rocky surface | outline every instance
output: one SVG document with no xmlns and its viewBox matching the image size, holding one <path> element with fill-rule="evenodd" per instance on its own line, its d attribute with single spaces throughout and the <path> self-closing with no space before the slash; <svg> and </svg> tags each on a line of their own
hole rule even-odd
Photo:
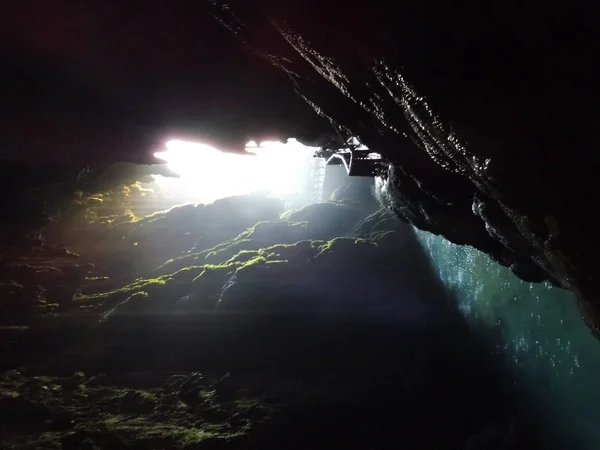
<svg viewBox="0 0 600 450">
<path fill-rule="evenodd" d="M 3 449 L 145 449 L 149 448 L 182 449 L 222 448 L 227 445 L 234 447 L 245 438 L 254 426 L 267 420 L 274 407 L 247 392 L 240 391 L 240 386 L 232 386 L 226 395 L 227 378 L 215 379 L 200 373 L 146 373 L 135 375 L 108 376 L 104 373 L 88 377 L 80 371 L 66 377 L 31 375 L 22 369 L 7 371 L 0 375 L 0 417 L 2 424 L 0 439 Z"/>
<path fill-rule="evenodd" d="M 369 245 L 356 246 L 386 256 L 388 249 L 378 245 L 379 235 L 370 236 L 368 228 L 375 226 L 377 221 L 388 225 L 387 231 L 405 234 L 411 232 L 405 226 L 381 217 L 374 222 L 361 220 L 378 208 L 372 193 L 373 183 L 357 182 L 333 192 L 331 201 L 286 211 L 282 200 L 258 195 L 224 198 L 209 204 L 184 204 L 161 211 L 157 209 L 169 198 L 131 181 L 145 174 L 136 169 L 133 174 L 127 173 L 123 165 L 117 165 L 90 184 L 100 191 L 81 190 L 63 198 L 66 204 L 57 215 L 31 231 L 25 228 L 6 228 L 0 246 L 0 276 L 2 324 L 6 326 L 22 326 L 56 314 L 86 313 L 110 315 L 116 312 L 130 314 L 136 311 L 214 310 L 225 286 L 239 286 L 239 279 L 260 277 L 264 268 L 290 273 L 311 266 L 302 276 L 309 278 L 324 269 L 333 270 L 340 253 L 351 251 L 355 245 L 369 239 Z M 354 234 L 346 240 L 335 240 L 353 230 Z M 223 304 L 231 305 L 231 288 Z M 356 223 L 367 227 L 357 234 Z M 329 285 L 341 285 L 341 281 L 331 279 Z M 321 263 L 329 258 L 331 263 Z"/>
<path fill-rule="evenodd" d="M 575 292 L 583 318 L 596 335 L 600 330 L 600 302 L 598 298 L 596 228 L 589 212 L 600 199 L 597 180 L 597 136 L 592 131 L 599 115 L 588 107 L 599 99 L 596 69 L 590 64 L 598 50 L 596 17 L 585 3 L 575 8 L 530 1 L 526 8 L 515 2 L 492 3 L 482 6 L 441 4 L 436 1 L 393 5 L 381 2 L 340 6 L 337 2 L 278 2 L 259 0 L 251 2 L 210 2 L 218 19 L 262 58 L 286 71 L 299 94 L 332 123 L 341 137 L 358 136 L 368 147 L 382 153 L 391 163 L 380 184 L 381 201 L 396 215 L 455 243 L 471 245 L 485 252 L 526 281 L 548 281 Z M 336 132 L 313 128 L 313 139 L 329 136 L 336 141 Z"/>
<path fill-rule="evenodd" d="M 126 224 L 109 224 L 97 246 L 112 251 L 109 261 L 123 261 L 111 271 L 123 273 L 132 253 L 142 255 L 130 261 L 142 276 L 126 282 L 122 278 L 113 279 L 112 284 L 99 282 L 82 284 L 74 300 L 82 309 L 102 312 L 104 321 L 116 317 L 147 313 L 180 313 L 222 311 L 282 312 L 303 311 L 323 312 L 328 309 L 334 311 L 397 308 L 399 292 L 403 290 L 414 314 L 427 310 L 427 286 L 420 285 L 420 274 L 429 267 L 425 258 L 416 265 L 412 255 L 419 252 L 412 229 L 384 211 L 369 214 L 376 205 L 374 197 L 367 202 L 348 199 L 314 204 L 277 215 L 278 200 L 250 196 L 224 199 L 207 206 L 185 205 Z M 390 266 L 404 272 L 390 280 Z M 94 253 L 101 259 L 107 259 L 106 251 Z M 244 230 L 245 226 L 260 219 L 265 219 Z"/>
<path fill-rule="evenodd" d="M 345 318 L 337 321 L 328 320 L 274 324 L 225 320 L 214 323 L 207 321 L 174 322 L 167 327 L 157 321 L 113 331 L 107 344 L 119 344 L 102 355 L 89 345 L 81 346 L 79 353 L 63 353 L 66 347 L 54 345 L 54 365 L 30 356 L 31 369 L 9 370 L 0 374 L 0 445 L 6 449 L 57 449 L 139 450 L 153 448 L 169 450 L 314 448 L 319 449 L 381 449 L 394 448 L 399 441 L 412 448 L 526 449 L 535 447 L 530 421 L 518 411 L 512 392 L 483 361 L 478 342 L 454 325 L 415 332 L 399 329 L 393 321 L 375 322 Z M 449 351 L 454 343 L 461 345 L 458 352 Z"/>
<path fill-rule="evenodd" d="M 8 449 L 122 450 L 163 449 L 290 449 L 395 448 L 400 441 L 409 448 L 534 448 L 536 424 L 526 417 L 508 365 L 493 351 L 496 337 L 486 327 L 466 323 L 453 297 L 438 281 L 410 226 L 379 207 L 372 193 L 372 183 L 350 179 L 351 185 L 336 190 L 329 201 L 284 212 L 280 200 L 257 196 L 230 197 L 208 205 L 185 204 L 144 215 L 138 204 L 148 205 L 152 195 L 134 184 L 100 192 L 76 194 L 71 207 L 36 238 L 24 238 L 21 252 L 3 252 L 0 342 L 0 447 Z M 69 239 L 67 248 L 54 242 L 63 236 Z M 40 245 L 41 255 L 24 250 Z"/>
</svg>

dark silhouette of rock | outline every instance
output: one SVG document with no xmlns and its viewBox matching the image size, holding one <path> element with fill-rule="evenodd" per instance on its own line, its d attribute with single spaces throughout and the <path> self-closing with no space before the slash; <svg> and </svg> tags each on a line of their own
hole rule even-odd
<svg viewBox="0 0 600 450">
<path fill-rule="evenodd" d="M 217 397 L 221 401 L 227 401 L 231 400 L 234 396 L 236 391 L 231 375 L 227 373 L 217 381 L 210 386 L 214 391 Z"/>
<path fill-rule="evenodd" d="M 343 236 L 361 219 L 366 215 L 361 204 L 351 205 L 329 202 L 331 203 L 317 203 L 286 214 L 285 219 L 292 222 L 307 222 L 307 239 L 330 239 L 337 236 Z"/>
<path fill-rule="evenodd" d="M 3 421 L 34 422 L 39 422 L 53 418 L 54 414 L 50 408 L 39 402 L 27 398 L 22 395 L 12 396 L 1 395 L 0 400 L 0 419 Z"/>
<path fill-rule="evenodd" d="M 391 212 L 420 228 L 457 243 L 474 246 L 528 281 L 547 280 L 575 293 L 584 320 L 600 337 L 599 264 L 595 221 L 589 218 L 589 208 L 600 200 L 598 182 L 597 133 L 592 133 L 599 114 L 589 106 L 598 103 L 597 69 L 592 63 L 599 49 L 593 2 L 568 7 L 536 1 L 523 8 L 518 3 L 474 8 L 431 1 L 404 4 L 398 9 L 385 2 L 341 6 L 333 1 L 277 3 L 271 0 L 257 0 L 250 2 L 214 2 L 216 15 L 241 41 L 288 74 L 297 92 L 323 117 L 329 120 L 340 137 L 337 148 L 354 135 L 371 150 L 381 153 L 390 165 L 377 187 L 381 201 Z M 323 132 L 315 127 L 314 140 Z"/>
<path fill-rule="evenodd" d="M 75 426 L 75 422 L 73 414 L 68 411 L 58 411 L 54 416 L 52 423 L 52 427 L 56 430 L 60 431 L 64 431 L 72 428 Z"/>
</svg>

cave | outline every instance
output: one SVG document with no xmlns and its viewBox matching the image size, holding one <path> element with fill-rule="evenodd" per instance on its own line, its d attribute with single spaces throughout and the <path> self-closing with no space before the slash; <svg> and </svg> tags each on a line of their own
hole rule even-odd
<svg viewBox="0 0 600 450">
<path fill-rule="evenodd" d="M 597 388 L 600 328 L 594 209 L 600 198 L 596 156 L 598 20 L 591 2 L 567 5 L 537 1 L 451 4 L 432 0 L 417 3 L 243 0 L 122 4 L 94 1 L 80 7 L 14 5 L 0 21 L 6 34 L 1 96 L 5 101 L 0 137 L 0 203 L 4 211 L 0 239 L 0 448 L 13 449 L 357 449 L 585 449 L 600 446 Z"/>
</svg>

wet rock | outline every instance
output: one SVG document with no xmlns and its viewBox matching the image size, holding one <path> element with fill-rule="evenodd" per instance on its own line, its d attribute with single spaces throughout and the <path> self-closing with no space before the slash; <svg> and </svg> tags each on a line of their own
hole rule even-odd
<svg viewBox="0 0 600 450">
<path fill-rule="evenodd" d="M 34 394 L 38 391 L 43 388 L 43 384 L 39 379 L 33 378 L 28 378 L 25 382 L 21 384 L 18 391 L 24 394 L 32 393 Z"/>
<path fill-rule="evenodd" d="M 542 268 L 534 264 L 532 264 L 531 260 L 527 260 L 523 261 L 518 261 L 514 263 L 510 266 L 510 270 L 517 276 L 523 280 L 528 282 L 532 282 L 536 283 L 546 281 L 548 278 L 547 274 L 544 272 Z M 555 283 L 554 281 L 551 282 Z"/>
<path fill-rule="evenodd" d="M 409 224 L 400 220 L 385 209 L 380 209 L 375 212 L 362 219 L 354 225 L 352 229 L 345 235 L 349 237 L 366 238 L 379 239 L 384 233 L 396 232 L 403 234 L 411 233 Z"/>
<path fill-rule="evenodd" d="M 351 312 L 406 311 L 409 318 L 422 313 L 429 301 L 412 302 L 412 291 L 423 290 L 419 285 L 417 276 L 420 270 L 429 270 L 425 259 L 415 263 L 414 256 L 420 251 L 412 228 L 405 227 L 393 232 L 374 234 L 375 239 L 348 238 L 337 238 L 327 242 L 316 241 L 296 244 L 280 250 L 274 247 L 265 251 L 276 255 L 237 268 L 234 275 L 223 286 L 216 309 L 218 312 L 241 311 L 247 312 L 282 313 Z M 393 276 L 402 271 L 403 277 Z"/>
<path fill-rule="evenodd" d="M 519 441 L 519 433 L 518 424 L 514 421 L 499 420 L 489 424 L 478 433 L 470 437 L 464 445 L 464 450 L 510 450 L 518 447 Z"/>
<path fill-rule="evenodd" d="M 213 311 L 219 299 L 221 291 L 229 278 L 231 278 L 233 268 L 222 267 L 216 268 L 207 268 L 192 282 L 190 287 L 191 293 L 188 295 L 176 305 L 179 310 L 191 312 L 206 311 Z"/>
<path fill-rule="evenodd" d="M 101 449 L 122 450 L 126 450 L 131 447 L 126 443 L 118 436 L 114 434 L 109 431 L 104 431 L 102 430 L 97 432 L 92 433 L 91 438 L 96 445 Z"/>
<path fill-rule="evenodd" d="M 203 386 L 203 382 L 204 376 L 200 373 L 195 373 L 183 381 L 178 390 L 178 395 L 181 400 L 189 406 L 194 407 L 198 406 L 203 400 L 200 394 L 200 390 L 201 390 Z"/>
<path fill-rule="evenodd" d="M 185 380 L 187 380 L 189 376 L 184 374 L 176 374 L 167 376 L 163 383 L 163 387 L 167 390 L 172 391 L 177 390 Z"/>
<path fill-rule="evenodd" d="M 43 404 L 29 399 L 20 394 L 16 396 L 4 396 L 0 397 L 0 419 L 7 421 L 30 422 L 41 422 L 53 418 L 54 414 L 50 408 Z"/>
<path fill-rule="evenodd" d="M 201 416 L 205 420 L 211 423 L 223 423 L 227 421 L 230 416 L 230 413 L 209 401 L 206 401 L 202 406 Z"/>
<path fill-rule="evenodd" d="M 214 391 L 218 399 L 222 401 L 226 401 L 230 400 L 235 396 L 236 390 L 231 379 L 231 375 L 228 373 L 221 378 L 210 386 Z"/>
<path fill-rule="evenodd" d="M 154 410 L 156 406 L 156 401 L 150 394 L 144 393 L 137 391 L 131 390 L 125 393 L 121 399 L 121 406 L 124 411 L 138 413 L 148 413 Z"/>
<path fill-rule="evenodd" d="M 185 391 L 191 389 L 199 389 L 203 384 L 204 377 L 202 373 L 198 372 L 194 372 L 187 378 L 183 381 L 179 387 L 180 391 Z"/>
<path fill-rule="evenodd" d="M 196 297 L 192 295 L 186 295 L 182 297 L 177 301 L 177 309 L 188 310 L 186 309 L 191 309 L 192 305 L 194 305 L 195 301 L 196 301 Z"/>
<path fill-rule="evenodd" d="M 101 324 L 106 327 L 115 326 L 121 320 L 127 320 L 130 316 L 145 313 L 162 313 L 172 311 L 176 305 L 170 295 L 169 288 L 167 284 L 170 280 L 153 279 L 149 280 L 141 280 L 138 284 L 134 283 L 125 289 L 133 294 L 127 296 L 127 292 L 118 292 L 109 294 L 107 302 L 115 305 L 103 314 L 100 320 Z"/>
<path fill-rule="evenodd" d="M 299 220 L 290 219 L 298 212 L 293 212 L 285 216 L 286 220 L 279 221 L 259 222 L 249 229 L 245 237 L 253 243 L 252 247 L 256 249 L 270 246 L 276 244 L 280 244 L 293 243 L 308 238 L 307 229 L 303 226 L 298 226 L 293 222 L 303 222 Z"/>
<path fill-rule="evenodd" d="M 449 6 L 427 1 L 417 7 L 407 2 L 399 11 L 380 1 L 368 8 L 340 6 L 334 1 L 286 2 L 285 7 L 268 0 L 254 0 L 251 8 L 243 1 L 212 2 L 223 5 L 216 14 L 243 41 L 290 76 L 296 91 L 319 115 L 332 123 L 342 142 L 354 136 L 372 150 L 382 154 L 390 164 L 378 188 L 380 197 L 393 213 L 421 229 L 442 236 L 458 245 L 471 245 L 528 280 L 545 279 L 574 291 L 584 319 L 592 329 L 600 329 L 599 268 L 596 224 L 588 212 L 600 198 L 598 182 L 597 133 L 592 133 L 598 114 L 586 112 L 600 96 L 597 84 L 597 69 L 589 63 L 597 52 L 591 3 L 583 9 L 551 5 L 540 15 L 541 2 L 522 12 L 517 5 L 493 10 Z M 530 31 L 550 28 L 562 51 L 548 45 L 547 34 Z M 415 45 L 414 38 L 422 30 L 428 30 L 429 38 Z M 353 27 L 358 22 L 368 33 L 355 33 Z M 312 136 L 326 134 L 315 125 Z M 558 25 L 550 17 L 563 17 Z M 399 27 L 398 17 L 408 18 Z M 560 240 L 555 234 L 560 223 Z M 436 55 L 423 60 L 423 54 Z"/>
<path fill-rule="evenodd" d="M 3 374 L 5 378 L 9 380 L 14 381 L 20 380 L 23 376 L 22 372 L 20 370 L 16 369 L 12 369 L 7 371 Z"/>
<path fill-rule="evenodd" d="M 107 379 L 106 374 L 102 373 L 100 373 L 89 378 L 86 383 L 86 386 L 91 387 L 95 387 L 100 386 L 106 383 Z"/>
<path fill-rule="evenodd" d="M 250 407 L 246 412 L 246 416 L 251 420 L 256 421 L 261 420 L 265 417 L 265 413 L 264 409 L 260 407 L 261 406 L 255 404 Z"/>
<path fill-rule="evenodd" d="M 366 208 L 379 209 L 374 194 L 374 180 L 370 177 L 343 177 L 346 179 L 342 179 L 343 184 L 332 193 L 329 200 L 338 202 L 340 201 L 349 200 L 358 202 Z"/>
<path fill-rule="evenodd" d="M 52 425 L 53 429 L 61 431 L 67 430 L 75 426 L 75 421 L 74 416 L 71 412 L 67 411 L 58 411 L 54 416 L 52 421 Z"/>
<path fill-rule="evenodd" d="M 68 378 L 64 379 L 62 382 L 63 389 L 68 390 L 73 390 L 77 389 L 84 384 L 85 384 L 86 380 L 85 374 L 82 372 L 77 372 L 72 375 Z"/>
<path fill-rule="evenodd" d="M 216 437 L 214 438 L 208 438 L 198 442 L 187 444 L 183 447 L 183 450 L 222 450 L 226 449 L 231 448 L 231 444 L 230 440 L 225 438 Z"/>
<path fill-rule="evenodd" d="M 95 444 L 93 440 L 90 438 L 88 438 L 84 440 L 77 446 L 76 450 L 98 450 L 98 448 Z"/>
<path fill-rule="evenodd" d="M 29 313 L 35 300 L 36 299 L 26 298 L 24 286 L 12 280 L 0 282 L 0 309 L 2 316 L 2 322 L 8 324 L 22 322 L 24 317 Z"/>
<path fill-rule="evenodd" d="M 175 407 L 180 403 L 181 399 L 176 391 L 175 393 L 170 393 L 163 396 L 158 399 L 156 406 L 154 409 L 154 413 L 158 415 L 164 414 L 171 410 Z"/>
<path fill-rule="evenodd" d="M 243 414 L 239 413 L 234 413 L 229 420 L 229 422 L 230 426 L 234 427 L 238 427 L 242 426 L 247 423 L 247 419 L 245 418 Z"/>
<path fill-rule="evenodd" d="M 202 403 L 203 401 L 198 390 L 192 389 L 187 390 L 179 392 L 179 397 L 183 403 L 191 407 L 195 407 Z"/>
<path fill-rule="evenodd" d="M 355 206 L 350 206 L 339 203 L 327 202 L 325 203 L 317 203 L 292 212 L 286 215 L 286 220 L 293 222 L 307 222 L 306 229 L 306 238 L 311 239 L 331 239 L 335 237 L 345 235 L 356 223 L 367 215 L 365 211 Z"/>
<path fill-rule="evenodd" d="M 82 431 L 76 431 L 72 432 L 68 432 L 61 437 L 62 450 L 82 450 L 87 447 L 84 446 L 84 442 L 89 441 L 93 446 L 93 442 L 89 438 L 89 433 Z"/>
</svg>

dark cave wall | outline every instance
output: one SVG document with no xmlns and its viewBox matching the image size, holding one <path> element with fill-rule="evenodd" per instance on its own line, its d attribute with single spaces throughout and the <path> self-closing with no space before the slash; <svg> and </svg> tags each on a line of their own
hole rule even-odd
<svg viewBox="0 0 600 450">
<path fill-rule="evenodd" d="M 430 1 L 391 6 L 378 1 L 341 7 L 335 2 L 286 2 L 256 1 L 219 11 L 219 16 L 245 44 L 288 73 L 298 93 L 321 115 L 329 119 L 339 136 L 357 135 L 368 147 L 380 152 L 392 163 L 381 186 L 380 198 L 393 212 L 420 228 L 443 236 L 455 243 L 471 245 L 487 253 L 527 281 L 547 280 L 577 293 L 584 318 L 596 333 L 600 328 L 600 317 L 596 300 L 598 268 L 594 221 L 589 217 L 590 206 L 600 201 L 600 188 L 595 180 L 598 167 L 595 125 L 600 117 L 589 107 L 599 99 L 594 61 L 600 41 L 594 38 L 598 21 L 587 3 L 568 6 L 536 2 L 498 2 L 460 5 Z"/>
</svg>

